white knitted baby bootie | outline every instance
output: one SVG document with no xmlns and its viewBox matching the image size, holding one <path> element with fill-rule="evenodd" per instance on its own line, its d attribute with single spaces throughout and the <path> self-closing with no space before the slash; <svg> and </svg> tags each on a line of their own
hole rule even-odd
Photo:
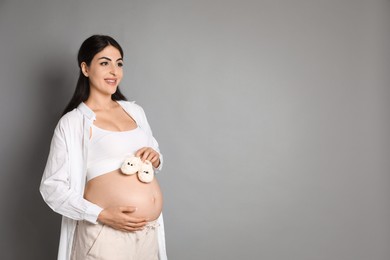
<svg viewBox="0 0 390 260">
<path fill-rule="evenodd" d="M 123 174 L 130 175 L 137 173 L 142 163 L 141 159 L 138 157 L 130 156 L 125 159 L 121 167 L 121 170 Z"/>
<path fill-rule="evenodd" d="M 152 182 L 152 181 L 154 177 L 154 172 L 153 167 L 151 162 L 147 160 L 145 160 L 145 162 L 141 164 L 140 170 L 138 172 L 138 177 L 140 181 L 147 183 Z"/>
</svg>

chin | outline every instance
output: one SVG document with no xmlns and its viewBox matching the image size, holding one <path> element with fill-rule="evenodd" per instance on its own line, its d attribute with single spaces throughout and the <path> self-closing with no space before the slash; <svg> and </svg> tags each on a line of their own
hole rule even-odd
<svg viewBox="0 0 390 260">
<path fill-rule="evenodd" d="M 110 88 L 109 90 L 109 94 L 112 95 L 115 93 L 116 93 L 116 92 L 118 88 L 116 87 L 114 88 Z"/>
</svg>

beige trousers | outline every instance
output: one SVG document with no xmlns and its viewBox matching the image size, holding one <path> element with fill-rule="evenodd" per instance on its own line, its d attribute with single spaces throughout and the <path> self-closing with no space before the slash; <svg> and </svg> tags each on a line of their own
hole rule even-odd
<svg viewBox="0 0 390 260">
<path fill-rule="evenodd" d="M 158 250 L 157 231 L 158 223 L 155 221 L 148 223 L 143 230 L 134 232 L 123 232 L 102 224 L 93 224 L 86 221 L 78 221 L 75 233 L 72 252 L 71 256 L 71 260 L 158 260 Z"/>
</svg>

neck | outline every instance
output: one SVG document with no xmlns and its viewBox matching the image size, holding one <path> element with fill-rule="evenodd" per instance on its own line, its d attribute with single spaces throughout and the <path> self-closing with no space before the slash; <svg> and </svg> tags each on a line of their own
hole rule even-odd
<svg viewBox="0 0 390 260">
<path fill-rule="evenodd" d="M 94 111 L 105 110 L 109 110 L 117 106 L 117 103 L 111 99 L 111 95 L 96 95 L 92 93 L 90 93 L 90 95 L 86 101 L 85 100 L 85 104 L 89 107 Z"/>
</svg>

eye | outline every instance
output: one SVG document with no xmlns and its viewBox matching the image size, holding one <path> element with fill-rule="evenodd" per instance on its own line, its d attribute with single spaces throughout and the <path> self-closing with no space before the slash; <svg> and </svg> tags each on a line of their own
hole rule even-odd
<svg viewBox="0 0 390 260">
<path fill-rule="evenodd" d="M 120 62 L 116 65 L 119 67 L 123 67 L 125 65 L 121 62 Z"/>
<path fill-rule="evenodd" d="M 101 62 L 100 65 L 105 66 L 109 65 L 108 64 L 108 62 L 104 61 L 105 62 Z"/>
</svg>

